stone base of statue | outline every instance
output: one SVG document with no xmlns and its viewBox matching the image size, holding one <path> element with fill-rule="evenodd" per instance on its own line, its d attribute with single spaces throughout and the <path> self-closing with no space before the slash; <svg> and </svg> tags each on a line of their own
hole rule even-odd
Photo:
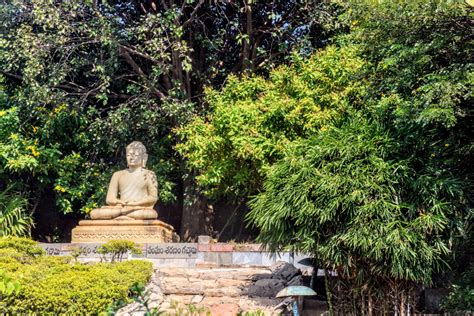
<svg viewBox="0 0 474 316">
<path fill-rule="evenodd" d="M 138 243 L 155 243 L 178 242 L 180 237 L 174 232 L 174 228 L 170 225 L 158 220 L 82 220 L 77 227 L 72 230 L 72 243 L 106 242 L 112 240 L 129 240 Z"/>
</svg>

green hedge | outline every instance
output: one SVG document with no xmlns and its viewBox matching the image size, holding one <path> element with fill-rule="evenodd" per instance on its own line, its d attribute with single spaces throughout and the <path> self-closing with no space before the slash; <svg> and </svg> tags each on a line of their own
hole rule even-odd
<svg viewBox="0 0 474 316">
<path fill-rule="evenodd" d="M 120 301 L 126 302 L 130 301 L 130 289 L 134 283 L 146 284 L 152 274 L 152 263 L 144 261 L 130 261 L 115 263 L 107 263 L 87 264 L 73 263 L 69 257 L 46 257 L 37 246 L 26 239 L 12 238 L 0 238 L 0 270 L 5 271 L 8 276 L 19 283 L 20 289 L 15 295 L 4 297 L 0 302 L 0 313 L 15 314 L 73 314 L 80 314 L 95 315 L 105 312 Z"/>
</svg>

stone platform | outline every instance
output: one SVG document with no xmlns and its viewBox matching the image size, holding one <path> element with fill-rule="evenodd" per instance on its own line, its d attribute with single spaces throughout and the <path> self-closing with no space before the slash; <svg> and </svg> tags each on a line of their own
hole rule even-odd
<svg viewBox="0 0 474 316">
<path fill-rule="evenodd" d="M 71 242 L 76 243 L 89 243 L 106 242 L 110 240 L 116 240 L 120 239 L 133 241 L 137 243 L 160 243 L 175 242 L 179 241 L 179 236 L 174 232 L 174 228 L 170 225 L 158 220 L 82 220 L 77 227 L 72 230 L 72 238 Z"/>
</svg>

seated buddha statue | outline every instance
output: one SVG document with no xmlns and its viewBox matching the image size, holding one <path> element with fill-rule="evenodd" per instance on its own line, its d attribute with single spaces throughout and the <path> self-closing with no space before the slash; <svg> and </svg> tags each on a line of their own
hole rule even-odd
<svg viewBox="0 0 474 316">
<path fill-rule="evenodd" d="M 155 173 L 145 168 L 146 162 L 148 158 L 145 147 L 141 142 L 135 141 L 126 146 L 126 156 L 128 168 L 114 173 L 110 181 L 106 198 L 106 206 L 91 210 L 90 217 L 94 220 L 108 220 L 112 219 L 123 220 L 129 220 L 133 219 L 148 220 L 156 219 L 158 214 L 153 208 L 158 199 L 157 181 Z"/>
</svg>

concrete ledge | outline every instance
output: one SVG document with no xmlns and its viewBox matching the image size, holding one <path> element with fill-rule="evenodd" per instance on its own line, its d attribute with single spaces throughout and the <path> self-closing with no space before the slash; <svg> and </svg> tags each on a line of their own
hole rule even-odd
<svg viewBox="0 0 474 316">
<path fill-rule="evenodd" d="M 211 267 L 232 266 L 270 266 L 279 260 L 293 264 L 299 268 L 310 268 L 297 264 L 298 261 L 309 256 L 296 254 L 289 252 L 282 252 L 275 254 L 263 251 L 258 251 L 262 246 L 258 244 L 239 244 L 239 245 L 223 243 L 209 244 L 187 243 L 146 243 L 140 245 L 143 254 L 139 255 L 128 254 L 127 259 L 142 259 L 152 261 L 155 266 L 164 267 L 180 267 L 193 268 L 207 266 Z M 61 256 L 70 255 L 75 249 L 80 249 L 82 253 L 78 258 L 82 261 L 96 261 L 100 260 L 101 256 L 96 250 L 103 243 L 40 243 L 39 245 L 46 250 L 48 255 L 57 256 Z"/>
</svg>

